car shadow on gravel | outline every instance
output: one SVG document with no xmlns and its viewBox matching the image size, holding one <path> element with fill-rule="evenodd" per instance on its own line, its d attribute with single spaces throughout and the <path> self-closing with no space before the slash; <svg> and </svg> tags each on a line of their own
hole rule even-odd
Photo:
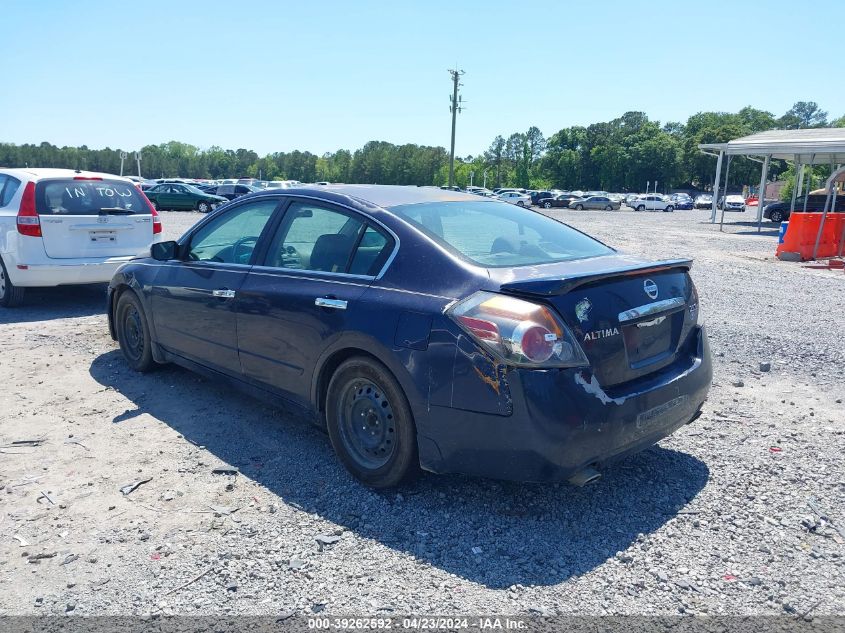
<svg viewBox="0 0 845 633">
<path fill-rule="evenodd" d="M 136 416 L 146 412 L 172 428 L 193 444 L 203 446 L 225 464 L 238 467 L 242 475 L 255 481 L 277 496 L 280 502 L 317 515 L 365 539 L 373 540 L 417 559 L 422 565 L 429 565 L 490 588 L 505 588 L 515 585 L 552 585 L 589 572 L 638 542 L 639 535 L 655 531 L 673 517 L 705 486 L 710 472 L 705 464 L 691 455 L 657 446 L 609 467 L 598 482 L 581 489 L 565 485 L 536 485 L 427 474 L 398 491 L 374 492 L 357 483 L 336 460 L 326 435 L 309 423 L 305 416 L 272 407 L 177 367 L 166 367 L 145 376 L 130 371 L 117 350 L 96 357 L 89 370 L 98 383 L 118 391 L 138 407 L 116 417 L 114 421 L 129 425 Z M 216 490 L 219 482 L 207 464 L 193 473 Z M 614 565 L 631 562 L 623 554 Z M 640 550 L 635 546 L 630 553 L 635 559 Z"/>
<path fill-rule="evenodd" d="M 0 309 L 0 323 L 17 323 L 47 321 L 55 319 L 91 316 L 106 313 L 107 291 L 108 284 L 91 284 L 89 285 L 65 286 L 49 288 L 26 288 L 23 304 L 11 309 Z"/>
</svg>

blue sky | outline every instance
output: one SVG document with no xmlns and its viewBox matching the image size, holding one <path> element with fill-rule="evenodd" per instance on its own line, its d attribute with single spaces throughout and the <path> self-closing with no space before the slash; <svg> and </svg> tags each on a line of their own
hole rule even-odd
<svg viewBox="0 0 845 633">
<path fill-rule="evenodd" d="M 44 2 L 5 0 L 0 53 L 6 74 L 0 105 L 0 142 L 44 142 L 130 149 L 175 139 L 203 147 L 248 148 L 264 153 L 300 149 L 318 153 L 360 146 L 369 140 L 449 146 L 449 67 L 466 70 L 462 92 L 467 107 L 458 118 L 457 155 L 483 152 L 495 136 L 538 126 L 547 137 L 563 127 L 613 119 L 628 110 L 641 110 L 657 121 L 682 120 L 701 110 L 735 111 L 749 103 L 780 115 L 798 100 L 814 100 L 834 118 L 845 114 L 845 83 L 841 79 L 842 2 L 816 1 L 811 8 L 794 2 L 729 0 L 630 2 L 499 1 L 403 2 L 348 1 L 148 2 Z"/>
</svg>

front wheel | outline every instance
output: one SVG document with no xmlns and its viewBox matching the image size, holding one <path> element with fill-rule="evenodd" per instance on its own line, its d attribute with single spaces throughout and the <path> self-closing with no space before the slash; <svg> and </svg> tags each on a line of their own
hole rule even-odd
<svg viewBox="0 0 845 633">
<path fill-rule="evenodd" d="M 551 204 L 550 202 L 545 202 L 544 201 L 543 206 L 546 209 L 550 209 L 552 205 Z"/>
<path fill-rule="evenodd" d="M 608 205 L 605 207 L 605 211 L 612 211 L 613 209 L 612 205 Z"/>
<path fill-rule="evenodd" d="M 672 212 L 674 211 L 674 207 L 670 205 L 665 208 L 665 212 Z"/>
<path fill-rule="evenodd" d="M 779 223 L 783 221 L 783 212 L 781 211 L 776 210 L 771 212 L 770 216 L 770 220 L 774 223 Z"/>
<path fill-rule="evenodd" d="M 644 205 L 640 205 L 636 207 L 636 211 L 641 212 L 642 212 L 645 210 L 645 206 Z"/>
<path fill-rule="evenodd" d="M 329 382 L 325 407 L 328 432 L 334 451 L 348 470 L 363 483 L 374 488 L 386 488 L 396 486 L 419 471 L 419 467 L 414 424 L 409 405 L 400 385 L 385 367 L 376 361 L 365 357 L 356 357 L 341 363 Z"/>
<path fill-rule="evenodd" d="M 140 302 L 135 293 L 127 289 L 119 298 L 114 313 L 114 321 L 118 340 L 121 351 L 128 364 L 133 370 L 143 373 L 147 372 L 154 368 L 156 364 L 152 356 L 152 347 L 148 324 Z"/>
<path fill-rule="evenodd" d="M 576 210 L 580 211 L 584 209 L 584 206 L 581 204 L 577 204 L 575 207 Z"/>
<path fill-rule="evenodd" d="M 197 210 L 201 213 L 208 213 L 211 209 L 211 207 L 209 203 L 205 201 L 200 201 L 197 206 Z"/>
<path fill-rule="evenodd" d="M 22 302 L 24 297 L 25 289 L 14 285 L 8 276 L 5 264 L 0 257 L 0 306 L 5 308 L 18 307 Z"/>
<path fill-rule="evenodd" d="M 519 200 L 521 201 L 517 201 L 517 206 L 525 207 L 523 206 L 525 206 L 523 201 Z"/>
</svg>

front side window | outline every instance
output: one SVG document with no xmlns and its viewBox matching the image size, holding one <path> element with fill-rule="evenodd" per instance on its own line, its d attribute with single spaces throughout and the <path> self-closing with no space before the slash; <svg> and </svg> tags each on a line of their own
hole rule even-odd
<svg viewBox="0 0 845 633">
<path fill-rule="evenodd" d="M 492 201 L 458 201 L 400 205 L 390 210 L 420 229 L 441 245 L 476 264 L 487 267 L 525 266 L 587 258 L 610 254 L 615 251 L 596 240 L 547 216 L 509 204 Z"/>
<path fill-rule="evenodd" d="M 229 211 L 206 224 L 192 236 L 187 257 L 189 261 L 199 261 L 236 264 L 249 264 L 254 250 L 260 236 L 278 204 L 277 200 L 270 199 L 245 204 Z"/>
</svg>

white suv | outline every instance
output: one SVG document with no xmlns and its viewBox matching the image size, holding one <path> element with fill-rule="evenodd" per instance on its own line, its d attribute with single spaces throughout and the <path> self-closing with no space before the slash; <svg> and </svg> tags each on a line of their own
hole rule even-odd
<svg viewBox="0 0 845 633">
<path fill-rule="evenodd" d="M 22 301 L 25 288 L 108 282 L 121 264 L 148 250 L 152 243 L 160 240 L 162 227 L 159 216 L 140 189 L 128 179 L 106 174 L 59 169 L 0 169 L 0 307 L 13 307 Z"/>
<path fill-rule="evenodd" d="M 639 196 L 636 200 L 627 203 L 637 211 L 657 211 L 674 212 L 674 205 L 670 200 L 659 194 L 646 194 Z"/>
</svg>

